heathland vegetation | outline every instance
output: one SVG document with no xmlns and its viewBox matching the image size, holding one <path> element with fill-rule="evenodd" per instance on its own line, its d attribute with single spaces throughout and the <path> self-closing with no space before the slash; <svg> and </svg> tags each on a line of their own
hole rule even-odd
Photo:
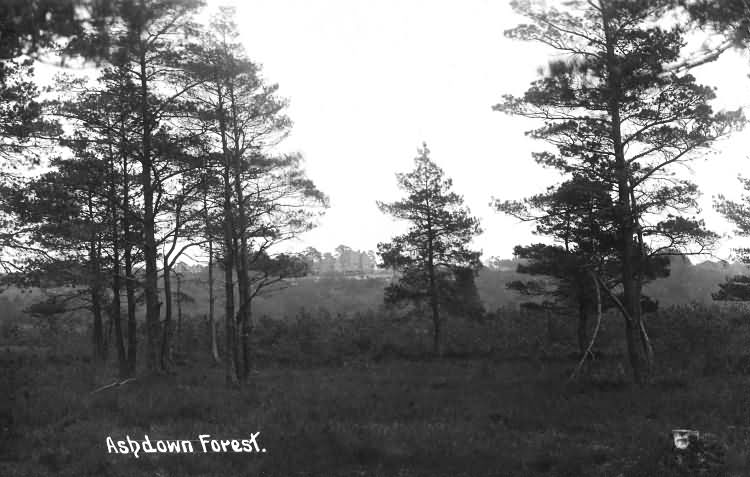
<svg viewBox="0 0 750 477">
<path fill-rule="evenodd" d="M 532 121 L 539 150 L 532 160 L 558 173 L 559 180 L 538 196 L 492 198 L 493 209 L 534 225 L 540 243 L 517 244 L 513 260 L 483 259 L 471 240 L 483 230 L 424 143 L 409 170 L 395 173 L 402 198 L 377 204 L 381 211 L 406 225 L 404 234 L 382 238 L 375 253 L 341 245 L 334 251 L 291 251 L 283 246 L 314 228 L 330 201 L 306 174 L 302 154 L 277 152 L 292 128 L 286 101 L 244 49 L 231 7 L 205 14 L 201 0 L 36 0 L 0 3 L 0 261 L 3 291 L 0 295 L 0 388 L 9 390 L 0 402 L 0 475 L 84 475 L 497 475 L 620 476 L 749 475 L 750 443 L 750 327 L 743 304 L 749 300 L 748 249 L 735 250 L 739 264 L 691 263 L 715 248 L 722 238 L 706 227 L 697 209 L 698 186 L 682 173 L 689 162 L 708 155 L 715 142 L 745 127 L 743 111 L 714 111 L 715 89 L 699 83 L 690 72 L 732 48 L 747 51 L 750 14 L 744 1 L 615 0 L 511 3 L 526 22 L 506 32 L 508 38 L 544 44 L 554 55 L 523 94 L 505 96 L 494 110 Z M 233 452 L 125 455 L 108 447 L 127 438 L 203 442 L 201 435 L 227 441 L 258 438 L 266 452 Z M 88 75 L 65 74 L 43 89 L 33 74 L 34 63 L 49 56 L 87 66 Z M 745 237 L 750 235 L 749 198 L 716 197 L 715 209 Z M 676 448 L 669 432 L 677 427 L 701 431 L 685 450 Z M 694 35 L 706 37 L 704 47 L 689 52 Z"/>
</svg>

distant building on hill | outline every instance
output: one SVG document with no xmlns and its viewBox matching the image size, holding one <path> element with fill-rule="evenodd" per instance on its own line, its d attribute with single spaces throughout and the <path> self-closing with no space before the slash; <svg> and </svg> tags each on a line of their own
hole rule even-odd
<svg viewBox="0 0 750 477">
<path fill-rule="evenodd" d="M 342 275 L 364 277 L 371 275 L 382 275 L 391 272 L 386 272 L 378 268 L 376 264 L 376 254 L 372 251 L 355 250 L 345 245 L 339 245 L 333 253 L 328 252 L 322 253 L 310 246 L 303 254 L 309 268 L 310 275 L 317 276 Z"/>
</svg>

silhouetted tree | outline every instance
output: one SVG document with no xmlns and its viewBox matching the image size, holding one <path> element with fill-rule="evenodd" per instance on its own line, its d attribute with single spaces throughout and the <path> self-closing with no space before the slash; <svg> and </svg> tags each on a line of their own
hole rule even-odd
<svg viewBox="0 0 750 477">
<path fill-rule="evenodd" d="M 5 191 L 6 200 L 15 216 L 26 224 L 28 241 L 46 251 L 43 255 L 30 259 L 24 272 L 44 278 L 49 277 L 67 284 L 83 285 L 83 287 L 68 291 L 66 300 L 84 301 L 93 316 L 92 337 L 94 363 L 102 363 L 105 358 L 105 342 L 103 320 L 107 270 L 106 251 L 109 247 L 108 200 L 105 190 L 100 188 L 108 174 L 105 163 L 85 149 L 77 148 L 77 158 L 52 160 L 53 170 L 29 181 L 22 190 Z"/>
<path fill-rule="evenodd" d="M 508 96 L 494 109 L 543 121 L 543 126 L 530 132 L 532 137 L 544 140 L 556 148 L 557 152 L 542 152 L 534 155 L 537 162 L 568 175 L 579 174 L 605 185 L 613 200 L 620 268 L 619 277 L 623 289 L 622 312 L 625 319 L 628 351 L 635 380 L 641 382 L 643 377 L 643 358 L 638 351 L 637 338 L 645 339 L 640 306 L 644 267 L 640 266 L 650 248 L 652 253 L 701 252 L 715 239 L 697 218 L 663 216 L 670 211 L 687 212 L 695 209 L 696 185 L 674 176 L 672 168 L 706 150 L 712 142 L 742 123 L 741 113 L 714 113 L 708 103 L 716 96 L 711 88 L 699 85 L 691 75 L 668 70 L 668 66 L 679 61 L 684 42 L 682 26 L 662 23 L 663 15 L 674 5 L 668 1 L 601 0 L 597 2 L 569 1 L 565 10 L 538 8 L 528 2 L 513 2 L 514 9 L 532 21 L 505 33 L 512 38 L 543 43 L 561 54 L 522 97 Z"/>
<path fill-rule="evenodd" d="M 116 14 L 120 20 L 117 28 L 108 28 L 106 39 L 110 48 L 106 59 L 125 72 L 134 88 L 132 99 L 136 106 L 135 124 L 137 133 L 137 144 L 132 144 L 133 154 L 140 166 L 139 183 L 142 200 L 142 240 L 141 245 L 145 267 L 143 284 L 146 314 L 146 364 L 149 371 L 156 371 L 160 364 L 159 356 L 161 329 L 159 320 L 160 310 L 158 287 L 158 257 L 157 220 L 159 201 L 162 194 L 162 185 L 155 176 L 166 158 L 161 155 L 163 149 L 171 147 L 169 131 L 165 129 L 166 117 L 173 113 L 176 103 L 192 85 L 185 86 L 177 82 L 186 60 L 187 51 L 185 39 L 193 30 L 191 15 L 200 4 L 199 0 L 133 0 L 116 3 Z"/>
<path fill-rule="evenodd" d="M 197 120 L 205 131 L 210 150 L 208 167 L 220 174 L 215 196 L 222 207 L 222 251 L 225 279 L 225 303 L 227 346 L 226 379 L 229 385 L 249 375 L 250 365 L 249 339 L 252 327 L 251 302 L 260 291 L 296 273 L 296 266 L 280 266 L 290 261 L 272 253 L 273 247 L 311 228 L 316 214 L 311 209 L 327 205 L 327 199 L 307 177 L 302 167 L 302 157 L 298 154 L 272 154 L 268 151 L 287 136 L 291 123 L 285 112 L 287 102 L 277 96 L 278 86 L 264 82 L 259 67 L 248 58 L 238 38 L 239 33 L 232 8 L 222 8 L 213 19 L 201 47 L 196 49 L 190 75 L 201 85 L 189 93 L 197 106 Z M 236 272 L 236 296 L 233 272 Z"/>
<path fill-rule="evenodd" d="M 400 272 L 399 281 L 386 288 L 386 302 L 395 303 L 404 301 L 429 303 L 433 325 L 433 349 L 436 355 L 442 354 L 442 322 L 440 308 L 451 302 L 456 295 L 456 273 L 476 272 L 481 268 L 480 253 L 469 249 L 469 243 L 481 230 L 477 219 L 469 215 L 468 209 L 464 207 L 462 197 L 451 191 L 452 181 L 444 177 L 444 172 L 428 158 L 430 152 L 426 144 L 418 151 L 413 172 L 396 174 L 399 186 L 408 195 L 405 199 L 391 203 L 378 202 L 378 207 L 384 212 L 411 224 L 407 233 L 393 238 L 391 242 L 378 244 L 378 252 L 385 267 L 393 268 Z"/>
</svg>

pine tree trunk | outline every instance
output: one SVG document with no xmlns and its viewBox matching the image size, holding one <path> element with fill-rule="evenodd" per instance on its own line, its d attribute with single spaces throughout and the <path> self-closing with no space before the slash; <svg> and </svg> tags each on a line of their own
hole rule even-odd
<svg viewBox="0 0 750 477">
<path fill-rule="evenodd" d="M 432 255 L 432 247 L 430 239 L 428 263 L 428 269 L 430 293 L 430 304 L 434 329 L 433 352 L 437 357 L 441 357 L 443 352 L 442 345 L 442 335 L 441 322 L 439 312 L 438 294 L 435 274 L 434 259 Z"/>
<path fill-rule="evenodd" d="M 93 334 L 92 338 L 93 352 L 93 359 L 95 363 L 100 363 L 104 361 L 105 354 L 104 349 L 104 335 L 101 298 L 102 298 L 101 287 L 101 282 L 99 275 L 99 264 L 96 256 L 95 243 L 93 239 L 89 246 L 93 248 L 90 252 L 92 273 L 92 280 L 90 284 L 91 305 L 91 309 L 93 317 Z"/>
<path fill-rule="evenodd" d="M 433 352 L 435 356 L 441 357 L 443 352 L 442 348 L 441 323 L 439 312 L 439 301 L 434 259 L 434 233 L 432 227 L 432 220 L 430 214 L 430 206 L 429 201 L 426 205 L 426 210 L 428 211 L 426 228 L 427 242 L 427 267 L 429 283 L 429 295 L 434 331 Z"/>
<path fill-rule="evenodd" d="M 116 352 L 118 360 L 118 374 L 121 379 L 126 378 L 128 373 L 127 358 L 125 351 L 124 337 L 123 333 L 121 307 L 121 284 L 120 275 L 119 252 L 117 244 L 114 244 L 113 259 L 114 264 L 112 282 L 112 294 L 111 313 L 114 327 Z"/>
<path fill-rule="evenodd" d="M 646 254 L 642 230 L 640 223 L 640 218 L 636 216 L 635 221 L 635 225 L 637 241 L 638 261 L 641 265 L 635 278 L 635 286 L 638 303 L 637 325 L 645 359 L 646 369 L 645 368 L 646 380 L 649 380 L 653 372 L 654 360 L 654 351 L 647 333 L 643 319 L 643 310 L 641 305 L 641 301 L 643 284 L 643 269 L 645 265 L 646 258 Z M 637 205 L 634 191 L 632 187 L 630 189 L 630 195 L 632 207 L 635 211 Z"/>
<path fill-rule="evenodd" d="M 181 276 L 179 273 L 176 273 L 177 295 L 176 299 L 177 303 L 177 326 L 175 338 L 172 343 L 176 342 L 179 344 L 180 335 L 182 330 L 182 299 Z"/>
<path fill-rule="evenodd" d="M 209 238 L 208 284 L 209 288 L 209 313 L 208 318 L 210 338 L 210 348 L 214 363 L 219 364 L 221 361 L 219 354 L 217 342 L 217 336 L 215 316 L 215 303 L 213 266 L 213 241 Z"/>
<path fill-rule="evenodd" d="M 624 306 L 630 317 L 625 319 L 626 331 L 626 341 L 629 357 L 635 383 L 642 383 L 641 357 L 636 344 L 640 314 L 640 300 L 635 284 L 635 275 L 633 250 L 634 246 L 633 235 L 635 231 L 633 221 L 633 212 L 631 208 L 628 165 L 625 159 L 624 148 L 622 141 L 620 110 L 620 97 L 622 89 L 620 69 L 615 52 L 615 40 L 612 36 L 610 21 L 610 4 L 600 0 L 607 53 L 607 66 L 608 70 L 607 85 L 609 96 L 609 111 L 611 123 L 611 138 L 613 142 L 618 185 L 618 210 L 622 248 L 621 252 L 622 268 L 622 279 L 624 298 Z"/>
<path fill-rule="evenodd" d="M 242 158 L 240 154 L 240 133 L 237 116 L 238 112 L 234 95 L 233 84 L 230 80 L 228 88 L 231 110 L 232 132 L 234 140 L 233 158 L 234 174 L 234 189 L 237 211 L 237 229 L 238 233 L 236 263 L 238 286 L 238 296 L 239 306 L 237 320 L 239 326 L 242 357 L 242 367 L 240 371 L 240 377 L 243 381 L 249 376 L 250 370 L 249 345 L 249 336 L 251 329 L 249 309 L 250 305 L 248 245 L 247 240 L 247 213 L 242 181 Z"/>
<path fill-rule="evenodd" d="M 225 365 L 225 381 L 228 386 L 237 385 L 237 365 L 236 358 L 237 346 L 235 321 L 233 272 L 235 267 L 235 260 L 233 248 L 233 229 L 232 210 L 231 157 L 227 144 L 225 112 L 223 108 L 223 93 L 221 87 L 217 87 L 219 106 L 219 123 L 224 161 L 223 174 L 223 202 L 224 264 L 225 286 L 225 335 L 226 342 Z"/>
<path fill-rule="evenodd" d="M 127 369 L 126 373 L 128 377 L 132 377 L 136 375 L 137 355 L 137 332 L 135 286 L 135 278 L 133 275 L 133 260 L 132 255 L 133 243 L 130 225 L 130 200 L 129 191 L 130 185 L 128 169 L 128 162 L 127 153 L 122 146 L 120 153 L 122 157 L 123 182 L 122 187 L 123 205 L 122 234 L 123 238 L 124 272 L 126 293 L 127 311 Z M 125 138 L 121 138 L 122 145 L 125 145 Z"/>
<path fill-rule="evenodd" d="M 235 358 L 237 345 L 236 340 L 235 315 L 234 308 L 234 293 L 233 272 L 234 266 L 233 249 L 231 235 L 231 207 L 229 203 L 229 198 L 225 196 L 225 215 L 224 220 L 225 224 L 224 251 L 225 309 L 225 335 L 226 342 L 225 365 L 225 378 L 227 385 L 233 385 L 237 383 L 237 371 Z M 228 176 L 224 179 L 228 184 Z"/>
<path fill-rule="evenodd" d="M 121 274 L 120 251 L 120 232 L 118 229 L 118 209 L 117 200 L 118 194 L 115 175 L 114 158 L 114 153 L 110 143 L 110 172 L 110 187 L 108 200 L 110 205 L 110 214 L 112 249 L 112 280 L 111 284 L 112 294 L 112 298 L 110 315 L 114 326 L 115 338 L 115 344 L 118 362 L 118 376 L 122 379 L 127 378 L 127 357 L 125 353 L 124 337 L 123 333 L 121 307 Z"/>
<path fill-rule="evenodd" d="M 132 253 L 132 245 L 128 242 L 124 249 L 126 298 L 127 302 L 127 343 L 128 347 L 127 351 L 128 369 L 129 378 L 135 376 L 137 363 L 137 331 L 136 308 L 135 283 L 135 278 L 133 274 Z M 124 223 L 126 236 L 130 236 L 129 225 Z"/>
<path fill-rule="evenodd" d="M 99 249 L 97 247 L 97 235 L 96 231 L 92 231 L 89 241 L 89 284 L 91 303 L 91 309 L 93 316 L 92 350 L 93 360 L 96 365 L 103 363 L 104 359 L 104 334 L 102 314 L 102 305 L 101 301 L 102 293 L 102 286 Z M 93 228 L 93 194 L 91 190 L 88 193 L 88 218 Z"/>
<path fill-rule="evenodd" d="M 162 332 L 160 354 L 160 364 L 162 370 L 168 370 L 171 360 L 171 352 L 170 354 L 172 335 L 172 302 L 171 279 L 171 271 L 167 257 L 165 257 L 163 267 L 163 280 L 165 303 L 165 316 L 162 328 Z"/>
<path fill-rule="evenodd" d="M 158 291 L 157 247 L 155 233 L 154 188 L 152 175 L 153 159 L 151 155 L 151 137 L 152 119 L 148 101 L 149 90 L 145 46 L 142 45 L 140 55 L 140 91 L 141 111 L 140 124 L 142 135 L 140 160 L 141 166 L 140 178 L 143 198 L 143 243 L 142 247 L 145 265 L 144 289 L 147 339 L 146 362 L 147 370 L 152 373 L 158 372 L 159 366 L 160 322 L 159 324 L 160 310 Z"/>
<path fill-rule="evenodd" d="M 100 362 L 104 361 L 104 339 L 102 313 L 101 301 L 99 291 L 94 287 L 91 293 L 93 321 L 93 354 L 95 362 Z"/>
<path fill-rule="evenodd" d="M 249 308 L 251 303 L 247 302 L 243 316 L 242 327 L 241 331 L 242 353 L 243 366 L 242 371 L 242 379 L 246 382 L 249 377 L 251 370 L 250 347 L 249 339 L 251 330 L 250 329 L 250 321 L 251 312 Z"/>
</svg>

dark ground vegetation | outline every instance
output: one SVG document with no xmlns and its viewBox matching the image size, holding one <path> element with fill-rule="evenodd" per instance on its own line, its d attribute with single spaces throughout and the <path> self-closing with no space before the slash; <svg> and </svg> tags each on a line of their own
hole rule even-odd
<svg viewBox="0 0 750 477">
<path fill-rule="evenodd" d="M 25 327 L 31 320 L 2 298 L 6 315 L 1 332 L 2 390 L 0 476 L 303 476 L 397 476 L 584 476 L 689 475 L 668 471 L 663 462 L 671 450 L 670 429 L 691 428 L 714 434 L 728 449 L 720 469 L 727 475 L 750 475 L 746 464 L 750 447 L 750 356 L 745 352 L 750 326 L 741 310 L 699 306 L 668 308 L 648 318 L 656 348 L 658 368 L 651 384 L 641 387 L 630 384 L 621 338 L 623 325 L 618 315 L 606 315 L 595 359 L 576 383 L 565 383 L 576 363 L 574 320 L 500 310 L 481 319 L 452 319 L 447 326 L 444 359 L 431 358 L 429 322 L 393 316 L 383 310 L 354 313 L 303 311 L 283 319 L 259 317 L 253 340 L 255 371 L 248 385 L 232 389 L 225 388 L 221 366 L 212 365 L 203 321 L 194 315 L 186 318 L 178 337 L 173 374 L 152 379 L 141 377 L 125 385 L 91 394 L 92 390 L 116 380 L 116 367 L 94 370 L 84 322 L 77 330 L 75 316 L 51 330 L 47 322 Z M 193 439 L 204 433 L 222 438 L 246 436 L 259 430 L 266 454 L 108 456 L 105 442 L 106 436 Z"/>
</svg>

